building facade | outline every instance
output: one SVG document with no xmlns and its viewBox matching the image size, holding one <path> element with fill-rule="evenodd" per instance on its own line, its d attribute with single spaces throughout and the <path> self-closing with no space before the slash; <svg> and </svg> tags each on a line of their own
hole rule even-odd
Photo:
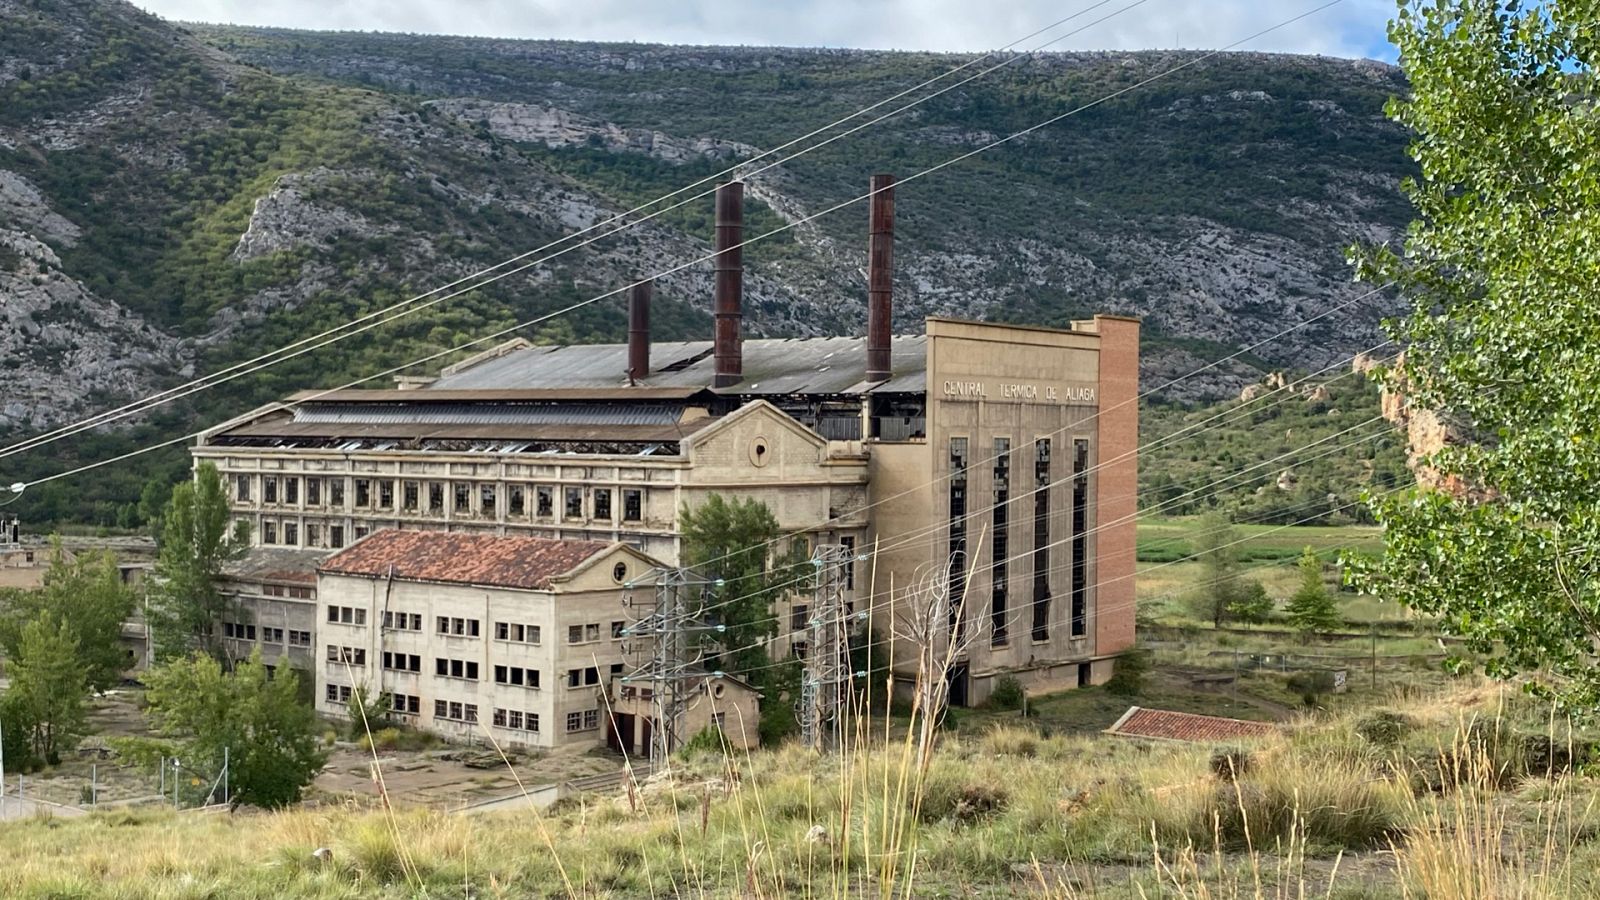
<svg viewBox="0 0 1600 900">
<path fill-rule="evenodd" d="M 263 663 L 273 670 L 286 665 L 308 678 L 315 669 L 318 613 L 316 567 L 328 555 L 327 551 L 269 547 L 253 547 L 240 559 L 225 564 L 218 587 L 230 610 L 218 625 L 221 643 L 230 660 L 244 660 L 260 649 Z"/>
<path fill-rule="evenodd" d="M 782 529 L 812 545 L 845 545 L 859 556 L 845 574 L 845 603 L 891 644 L 897 673 L 912 679 L 918 648 L 900 621 L 918 605 L 907 586 L 937 584 L 949 597 L 945 634 L 960 648 L 948 685 L 955 704 L 981 703 L 1002 674 L 1041 687 L 1098 683 L 1109 677 L 1115 656 L 1133 645 L 1139 323 L 1106 315 L 1058 329 L 929 318 L 918 334 L 890 335 L 888 213 L 874 202 L 867 336 L 745 341 L 740 332 L 738 257 L 718 257 L 713 340 L 653 343 L 649 331 L 649 291 L 632 294 L 628 343 L 540 347 L 515 339 L 426 378 L 408 378 L 395 389 L 306 393 L 257 410 L 207 432 L 193 450 L 196 460 L 214 462 L 228 483 L 235 513 L 262 547 L 337 550 L 384 531 L 517 536 L 628 547 L 671 566 L 682 560 L 680 516 L 715 494 L 754 498 L 769 506 Z M 778 604 L 774 655 L 804 654 L 810 599 L 801 593 Z M 738 246 L 737 184 L 719 193 L 717 241 L 726 254 Z"/>
<path fill-rule="evenodd" d="M 314 670 L 318 711 L 335 719 L 347 716 L 351 695 L 388 696 L 395 719 L 445 736 L 518 748 L 588 746 L 606 742 L 611 708 L 608 690 L 634 666 L 625 634 L 635 579 L 647 579 L 660 563 L 625 544 L 390 529 L 379 531 L 324 561 L 317 571 L 318 643 Z"/>
</svg>

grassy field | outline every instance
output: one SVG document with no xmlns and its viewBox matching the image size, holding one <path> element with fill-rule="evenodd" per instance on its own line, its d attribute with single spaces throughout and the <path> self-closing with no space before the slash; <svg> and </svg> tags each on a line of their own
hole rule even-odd
<svg viewBox="0 0 1600 900">
<path fill-rule="evenodd" d="M 1374 554 L 1382 551 L 1382 531 L 1372 526 L 1281 526 L 1235 525 L 1239 543 L 1235 547 L 1246 576 L 1261 582 L 1275 599 L 1286 600 L 1300 584 L 1295 562 L 1306 547 L 1311 547 L 1330 568 L 1343 554 Z M 1157 621 L 1192 621 L 1184 606 L 1185 597 L 1201 577 L 1202 563 L 1186 558 L 1193 554 L 1193 543 L 1200 524 L 1199 517 L 1151 517 L 1141 520 L 1138 529 L 1138 568 L 1137 591 L 1142 619 Z M 1357 629 L 1373 624 L 1411 622 L 1413 617 L 1404 608 L 1369 597 L 1342 593 L 1338 595 L 1342 615 Z"/>
<path fill-rule="evenodd" d="M 1592 841 L 1597 782 L 1566 762 L 1592 755 L 1591 736 L 1563 729 L 1514 691 L 1474 683 L 1387 703 L 1384 713 L 1306 718 L 1223 759 L 1206 746 L 1132 743 L 1111 737 L 1047 736 L 1013 723 L 944 735 L 924 762 L 911 743 L 860 742 L 841 757 L 822 758 L 796 748 L 748 756 L 697 755 L 633 792 L 572 802 L 553 810 L 472 817 L 420 811 L 390 815 L 337 808 L 226 815 L 123 810 L 79 819 L 12 823 L 0 844 L 0 895 L 10 898 L 719 897 L 1132 897 L 1543 898 L 1594 896 L 1600 887 L 1600 845 Z"/>
</svg>

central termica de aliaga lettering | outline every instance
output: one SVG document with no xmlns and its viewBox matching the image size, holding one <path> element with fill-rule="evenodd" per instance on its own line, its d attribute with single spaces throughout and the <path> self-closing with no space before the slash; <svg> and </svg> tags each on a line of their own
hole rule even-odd
<svg viewBox="0 0 1600 900">
<path fill-rule="evenodd" d="M 995 394 L 1000 400 L 1069 404 L 1092 405 L 1096 403 L 1096 387 L 1078 386 L 1061 387 L 1022 383 L 1003 382 L 998 384 Z M 975 381 L 946 380 L 942 383 L 944 397 L 959 399 L 988 400 L 991 395 L 990 386 L 987 382 Z"/>
</svg>

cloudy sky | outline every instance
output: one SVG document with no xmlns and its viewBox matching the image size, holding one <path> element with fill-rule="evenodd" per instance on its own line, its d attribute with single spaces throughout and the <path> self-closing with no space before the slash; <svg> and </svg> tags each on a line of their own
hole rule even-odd
<svg viewBox="0 0 1600 900">
<path fill-rule="evenodd" d="M 1326 0 L 1148 0 L 1129 10 L 1135 0 L 770 0 L 249 0 L 134 0 L 142 7 L 167 19 L 316 29 L 396 31 L 488 36 L 704 44 L 732 44 L 986 51 L 1007 45 L 1033 31 L 1076 12 L 1088 10 L 1071 22 L 1018 48 L 1025 49 L 1103 18 L 1107 19 L 1053 45 L 1052 49 L 1218 48 L 1321 5 Z M 1394 0 L 1341 0 L 1337 5 L 1250 43 L 1248 49 L 1393 59 L 1383 30 L 1395 7 Z"/>
</svg>

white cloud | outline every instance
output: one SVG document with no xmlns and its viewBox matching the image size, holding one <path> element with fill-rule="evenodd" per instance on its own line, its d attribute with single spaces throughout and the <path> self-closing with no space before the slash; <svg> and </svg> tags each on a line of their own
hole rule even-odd
<svg viewBox="0 0 1600 900">
<path fill-rule="evenodd" d="M 1084 9 L 1075 20 L 1020 46 L 1027 50 L 1049 39 L 1111 17 L 1053 45 L 1052 49 L 1220 48 L 1318 6 L 1317 0 L 1153 0 L 1119 13 L 1136 0 L 1075 0 L 1069 4 L 1042 0 L 692 0 L 257 0 L 246 5 L 228 0 L 134 0 L 142 7 L 168 19 L 318 29 L 442 33 L 517 38 L 939 50 L 985 50 L 1007 45 L 1035 29 Z M 1394 10 L 1393 0 L 1342 0 L 1337 5 L 1277 30 L 1241 48 L 1345 56 L 1390 56 L 1384 41 L 1384 23 Z"/>
</svg>

